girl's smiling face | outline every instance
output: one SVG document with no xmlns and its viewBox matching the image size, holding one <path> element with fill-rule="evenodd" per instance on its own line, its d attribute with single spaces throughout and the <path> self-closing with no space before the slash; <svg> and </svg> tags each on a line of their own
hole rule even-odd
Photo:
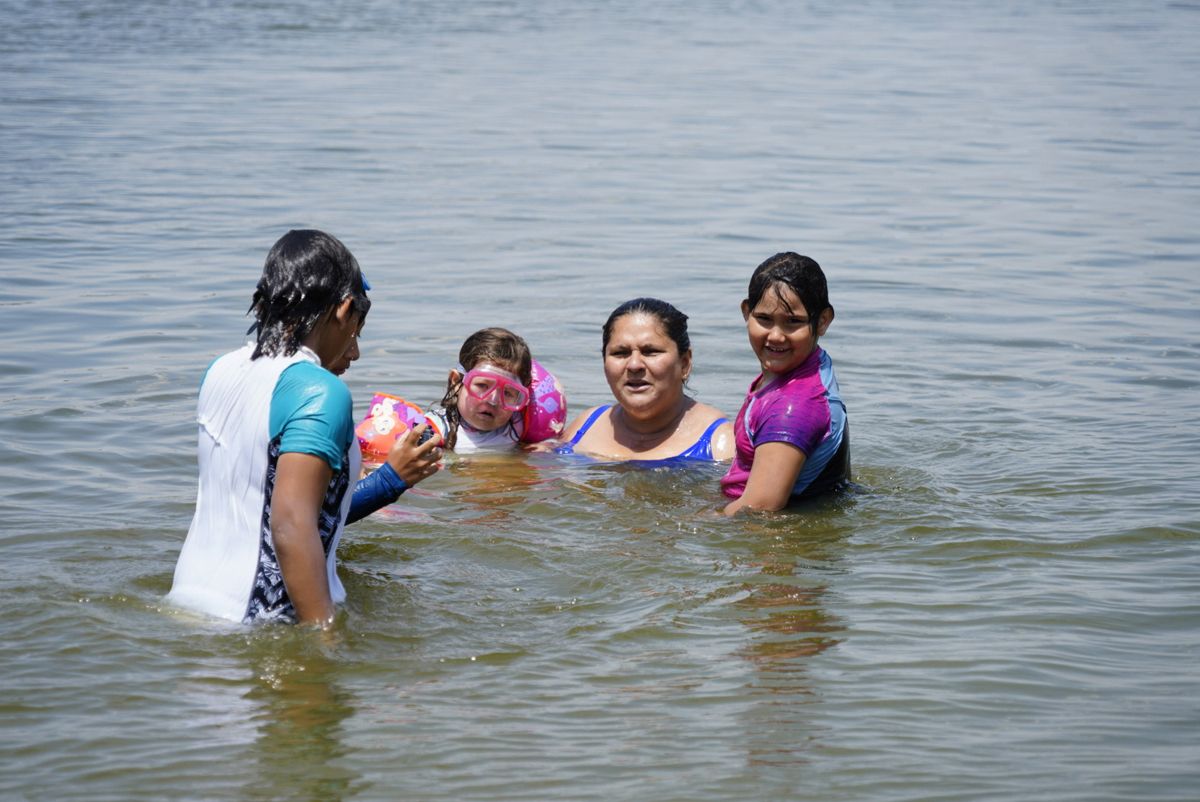
<svg viewBox="0 0 1200 802">
<path fill-rule="evenodd" d="M 787 373 L 802 364 L 815 350 L 819 337 L 823 335 L 833 318 L 832 308 L 827 308 L 820 313 L 816 321 L 811 321 L 802 301 L 791 287 L 777 282 L 767 290 L 753 308 L 744 300 L 741 308 L 746 322 L 749 340 L 764 373 L 778 376 Z"/>
<path fill-rule="evenodd" d="M 515 413 L 502 405 L 501 393 L 500 389 L 481 399 L 473 397 L 464 386 L 460 386 L 457 403 L 457 407 L 462 420 L 476 431 L 489 432 L 500 428 L 509 423 Z M 481 361 L 472 367 L 477 368 L 486 367 L 492 371 L 502 373 L 520 385 L 521 379 L 513 373 L 510 366 L 488 361 Z M 459 376 L 457 381 L 461 382 L 465 377 Z"/>
</svg>

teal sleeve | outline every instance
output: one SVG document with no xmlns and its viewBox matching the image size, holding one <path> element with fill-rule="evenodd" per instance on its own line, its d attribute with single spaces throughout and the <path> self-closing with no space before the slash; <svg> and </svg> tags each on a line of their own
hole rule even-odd
<svg viewBox="0 0 1200 802">
<path fill-rule="evenodd" d="M 321 457 L 336 473 L 344 466 L 348 448 L 354 435 L 351 394 L 345 384 L 333 374 L 310 362 L 299 362 L 284 370 L 277 383 L 272 397 L 269 423 L 272 440 L 281 434 L 280 453 L 303 453 Z"/>
</svg>

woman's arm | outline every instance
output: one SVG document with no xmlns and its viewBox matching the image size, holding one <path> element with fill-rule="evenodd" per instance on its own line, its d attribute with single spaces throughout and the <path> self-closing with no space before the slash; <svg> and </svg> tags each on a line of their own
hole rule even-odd
<svg viewBox="0 0 1200 802">
<path fill-rule="evenodd" d="M 796 446 L 782 442 L 769 442 L 755 447 L 752 469 L 743 494 L 723 508 L 725 514 L 731 516 L 741 509 L 746 508 L 757 510 L 773 511 L 783 509 L 789 501 L 793 487 L 806 459 L 805 454 Z"/>
<path fill-rule="evenodd" d="M 726 422 L 717 428 L 711 438 L 711 450 L 713 459 L 717 461 L 727 461 L 733 459 L 736 449 L 735 436 L 732 422 Z"/>
<path fill-rule="evenodd" d="M 286 589 L 300 623 L 326 625 L 332 621 L 335 611 L 329 589 L 325 555 L 319 534 L 318 521 L 325 494 L 332 476 L 332 469 L 321 457 L 298 452 L 286 452 L 279 456 L 271 504 L 271 530 L 277 557 Z"/>
</svg>

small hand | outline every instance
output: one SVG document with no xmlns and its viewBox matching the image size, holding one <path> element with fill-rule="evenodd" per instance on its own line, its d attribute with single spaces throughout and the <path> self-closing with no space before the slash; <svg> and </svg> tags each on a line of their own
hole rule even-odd
<svg viewBox="0 0 1200 802">
<path fill-rule="evenodd" d="M 519 446 L 521 450 L 528 453 L 545 453 L 552 452 L 562 444 L 559 441 L 551 439 L 532 443 L 523 443 Z"/>
<path fill-rule="evenodd" d="M 421 442 L 431 427 L 426 421 L 400 435 L 390 449 L 387 460 L 399 476 L 411 487 L 441 469 L 440 461 L 443 454 L 437 438 L 430 437 Z"/>
</svg>

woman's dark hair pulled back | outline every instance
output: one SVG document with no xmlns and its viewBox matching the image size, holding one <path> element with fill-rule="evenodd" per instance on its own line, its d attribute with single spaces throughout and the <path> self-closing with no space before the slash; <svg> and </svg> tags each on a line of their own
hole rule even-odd
<svg viewBox="0 0 1200 802">
<path fill-rule="evenodd" d="M 668 337 L 675 343 L 681 356 L 690 350 L 690 341 L 687 325 L 688 316 L 669 303 L 655 298 L 641 297 L 622 303 L 609 316 L 602 329 L 602 356 L 606 353 L 615 323 L 624 316 L 634 314 L 644 314 L 655 317 L 661 324 Z"/>
<path fill-rule="evenodd" d="M 790 307 L 782 295 L 778 285 L 787 286 L 799 297 L 804 306 L 814 331 L 821 313 L 827 308 L 833 309 L 829 301 L 826 277 L 818 263 L 809 257 L 790 252 L 783 252 L 770 257 L 757 267 L 749 281 L 747 304 L 752 310 L 757 305 L 769 288 L 781 302 Z"/>
<path fill-rule="evenodd" d="M 269 252 L 249 310 L 256 318 L 247 333 L 256 332 L 257 342 L 253 357 L 293 355 L 319 321 L 332 308 L 348 298 L 361 321 L 371 306 L 359 265 L 349 250 L 336 237 L 317 230 L 291 230 L 277 241 Z"/>
</svg>

